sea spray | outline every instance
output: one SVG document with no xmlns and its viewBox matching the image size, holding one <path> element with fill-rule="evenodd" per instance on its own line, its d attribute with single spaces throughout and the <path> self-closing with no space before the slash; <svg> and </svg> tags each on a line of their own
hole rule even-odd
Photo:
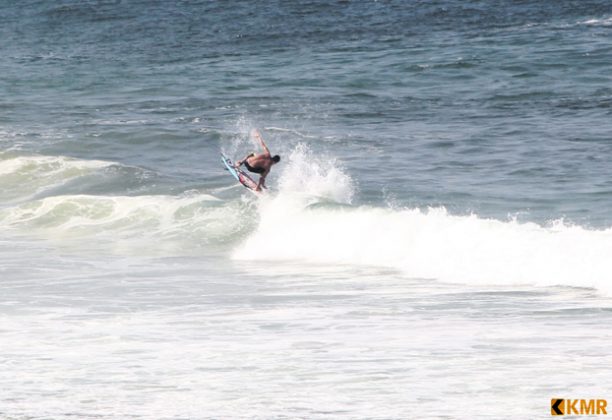
<svg viewBox="0 0 612 420">
<path fill-rule="evenodd" d="M 290 152 L 279 176 L 279 198 L 297 194 L 321 200 L 330 200 L 337 203 L 350 204 L 354 198 L 355 188 L 353 179 L 343 171 L 341 164 L 335 158 L 319 155 L 315 155 L 305 143 L 298 143 L 296 147 Z"/>
</svg>

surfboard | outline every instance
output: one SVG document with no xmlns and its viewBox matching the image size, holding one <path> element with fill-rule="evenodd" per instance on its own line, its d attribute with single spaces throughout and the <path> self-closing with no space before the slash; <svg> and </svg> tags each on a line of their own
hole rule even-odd
<svg viewBox="0 0 612 420">
<path fill-rule="evenodd" d="M 251 191 L 256 194 L 260 194 L 260 191 L 256 191 L 257 183 L 246 173 L 239 168 L 234 166 L 231 160 L 223 155 L 221 155 L 222 161 L 229 172 L 239 183 Z"/>
</svg>

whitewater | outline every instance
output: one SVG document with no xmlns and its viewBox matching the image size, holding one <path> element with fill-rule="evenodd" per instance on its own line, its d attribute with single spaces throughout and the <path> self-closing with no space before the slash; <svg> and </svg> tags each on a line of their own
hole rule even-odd
<svg viewBox="0 0 612 420">
<path fill-rule="evenodd" d="M 300 140 L 285 155 L 273 187 L 260 197 L 248 193 L 219 167 L 219 186 L 187 188 L 179 194 L 148 194 L 85 193 L 112 190 L 125 175 L 156 183 L 160 181 L 150 170 L 117 162 L 15 152 L 3 153 L 0 163 L 4 203 L 0 211 L 4 316 L 2 320 L 5 366 L 0 381 L 5 393 L 2 416 L 54 417 L 220 418 L 285 417 L 288 411 L 305 418 L 368 417 L 375 411 L 383 418 L 405 417 L 417 409 L 425 413 L 422 418 L 456 417 L 489 418 L 514 410 L 521 417 L 533 417 L 551 394 L 565 393 L 568 371 L 572 392 L 597 396 L 608 377 L 589 362 L 595 358 L 608 358 L 604 318 L 609 318 L 612 230 L 583 227 L 560 219 L 542 223 L 452 213 L 444 207 L 405 207 L 390 200 L 380 205 L 355 203 L 360 187 L 337 157 L 315 152 Z M 457 399 L 484 397 L 497 401 L 485 412 L 461 405 Z M 452 408 L 440 405 L 439 398 L 452 402 Z M 33 405 L 28 395 L 37 395 L 38 403 Z M 249 144 L 243 132 L 236 137 Z"/>
</svg>

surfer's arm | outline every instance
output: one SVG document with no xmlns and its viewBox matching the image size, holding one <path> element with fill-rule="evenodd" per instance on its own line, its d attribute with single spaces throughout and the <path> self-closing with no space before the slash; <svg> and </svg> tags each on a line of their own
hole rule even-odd
<svg viewBox="0 0 612 420">
<path fill-rule="evenodd" d="M 270 152 L 263 139 L 259 133 L 255 128 L 253 131 L 253 134 L 257 140 L 258 140 L 262 147 L 265 151 L 267 155 L 270 155 Z"/>
<path fill-rule="evenodd" d="M 250 153 L 241 160 L 237 162 L 236 163 L 236 167 L 240 167 L 248 158 L 254 155 L 254 153 Z"/>
</svg>

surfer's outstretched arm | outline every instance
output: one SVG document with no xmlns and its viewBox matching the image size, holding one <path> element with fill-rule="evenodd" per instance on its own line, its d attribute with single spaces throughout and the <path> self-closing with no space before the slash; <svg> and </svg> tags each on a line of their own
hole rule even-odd
<svg viewBox="0 0 612 420">
<path fill-rule="evenodd" d="M 264 142 L 263 139 L 258 131 L 259 130 L 254 129 L 253 132 L 253 134 L 257 140 L 258 140 L 262 147 L 265 151 L 267 155 L 270 155 L 270 152 L 268 148 Z"/>
</svg>

